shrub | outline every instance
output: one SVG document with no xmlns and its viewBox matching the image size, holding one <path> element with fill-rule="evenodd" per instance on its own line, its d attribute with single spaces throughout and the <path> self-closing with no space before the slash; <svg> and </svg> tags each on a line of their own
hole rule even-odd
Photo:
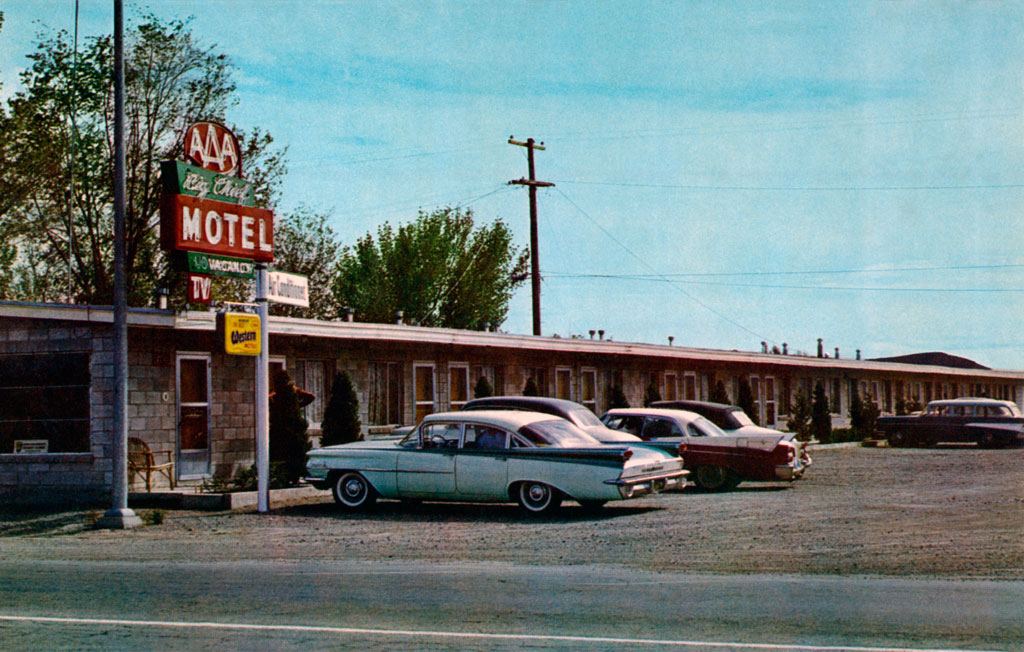
<svg viewBox="0 0 1024 652">
<path fill-rule="evenodd" d="M 485 398 L 493 396 L 494 392 L 493 388 L 488 380 L 485 376 L 480 376 L 474 387 L 474 398 Z"/>
<path fill-rule="evenodd" d="M 324 412 L 322 426 L 321 446 L 341 444 L 353 442 L 362 438 L 361 425 L 358 414 L 359 406 L 358 400 L 348 373 L 343 370 L 335 374 L 331 388 L 329 400 Z"/>
<path fill-rule="evenodd" d="M 607 409 L 626 408 L 630 407 L 629 403 L 620 385 L 613 385 L 608 389 L 607 404 Z"/>
<path fill-rule="evenodd" d="M 791 406 L 789 419 L 787 421 L 787 428 L 791 431 L 796 433 L 798 439 L 802 441 L 807 441 L 811 439 L 811 419 L 812 413 L 811 406 L 806 395 L 799 388 L 796 392 Z"/>
<path fill-rule="evenodd" d="M 709 394 L 709 401 L 724 404 L 730 404 L 731 402 L 724 383 L 720 378 L 713 384 Z"/>
<path fill-rule="evenodd" d="M 308 424 L 301 411 L 295 388 L 286 371 L 280 370 L 274 374 L 269 413 L 270 430 L 269 435 L 269 458 L 271 463 L 278 462 L 283 463 L 288 486 L 296 484 L 304 472 L 306 461 L 306 453 L 311 447 L 307 432 Z"/>
<path fill-rule="evenodd" d="M 539 396 L 539 391 L 537 386 L 533 378 L 528 378 L 523 390 L 523 396 Z"/>
<path fill-rule="evenodd" d="M 649 407 L 652 403 L 663 400 L 654 381 L 652 379 L 645 389 L 643 403 L 644 407 Z"/>
<path fill-rule="evenodd" d="M 832 433 L 831 420 L 828 401 L 822 382 L 817 382 L 813 392 L 813 399 L 811 409 L 811 422 L 810 426 L 811 434 L 814 438 L 822 442 L 830 442 Z"/>
</svg>

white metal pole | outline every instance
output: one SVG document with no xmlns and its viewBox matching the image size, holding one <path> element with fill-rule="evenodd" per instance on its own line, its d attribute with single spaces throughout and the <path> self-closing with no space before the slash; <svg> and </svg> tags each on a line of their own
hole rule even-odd
<svg viewBox="0 0 1024 652">
<path fill-rule="evenodd" d="M 256 295 L 257 313 L 260 319 L 260 333 L 261 343 L 260 352 L 256 359 L 255 408 L 257 485 L 257 512 L 264 513 L 269 510 L 269 358 L 268 271 L 266 263 L 257 263 L 255 267 L 256 277 Z"/>
</svg>

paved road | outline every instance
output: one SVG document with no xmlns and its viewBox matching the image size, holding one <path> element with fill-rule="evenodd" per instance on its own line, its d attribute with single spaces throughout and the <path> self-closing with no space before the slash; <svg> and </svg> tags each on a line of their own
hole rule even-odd
<svg viewBox="0 0 1024 652">
<path fill-rule="evenodd" d="M 604 566 L 538 567 L 492 563 L 413 564 L 358 561 L 268 562 L 195 562 L 0 561 L 0 649 L 161 650 L 431 650 L 435 649 L 540 650 L 956 650 L 1024 650 L 1024 583 L 1020 582 L 668 573 L 645 573 Z"/>
</svg>

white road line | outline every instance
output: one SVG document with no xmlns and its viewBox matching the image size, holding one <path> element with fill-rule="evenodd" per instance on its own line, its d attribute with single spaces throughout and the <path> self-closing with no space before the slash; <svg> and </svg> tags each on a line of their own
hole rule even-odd
<svg viewBox="0 0 1024 652">
<path fill-rule="evenodd" d="M 713 648 L 728 648 L 754 650 L 791 650 L 805 652 L 1005 652 L 997 650 L 848 646 L 757 643 L 604 637 L 530 634 L 516 634 L 376 629 L 324 626 L 247 624 L 243 623 L 197 622 L 115 619 L 0 615 L 0 621 L 63 624 L 105 625 L 147 627 L 210 629 L 250 631 L 272 631 L 337 634 L 354 634 L 374 636 L 398 636 L 464 639 L 507 640 L 528 640 L 542 642 L 567 642 Z"/>
<path fill-rule="evenodd" d="M 241 622 L 190 622 L 170 620 L 126 620 L 118 618 L 66 618 L 50 616 L 0 616 L 0 621 L 72 624 L 95 624 L 152 627 L 173 627 L 203 629 L 235 629 L 239 631 L 294 632 L 328 634 L 354 634 L 370 636 L 393 636 L 447 639 L 482 639 L 496 641 L 523 641 L 582 643 L 608 643 L 622 645 L 639 645 L 716 648 L 734 648 L 746 650 L 800 650 L 804 652 L 1003 652 L 999 650 L 980 650 L 925 648 L 889 648 L 840 645 L 802 645 L 766 643 L 747 643 L 715 641 L 678 641 L 662 639 L 630 639 L 611 637 L 588 637 L 533 634 L 491 634 L 468 632 L 432 632 L 419 629 L 373 629 L 358 627 L 336 627 L 321 625 L 281 624 L 260 624 Z"/>
</svg>

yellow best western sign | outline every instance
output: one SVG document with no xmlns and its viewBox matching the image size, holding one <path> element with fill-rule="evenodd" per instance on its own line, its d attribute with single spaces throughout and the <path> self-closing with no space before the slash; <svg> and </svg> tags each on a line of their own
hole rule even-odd
<svg viewBox="0 0 1024 652">
<path fill-rule="evenodd" d="M 259 355 L 261 351 L 260 326 L 260 319 L 258 315 L 242 313 L 225 313 L 225 350 L 227 354 L 244 355 Z"/>
</svg>

